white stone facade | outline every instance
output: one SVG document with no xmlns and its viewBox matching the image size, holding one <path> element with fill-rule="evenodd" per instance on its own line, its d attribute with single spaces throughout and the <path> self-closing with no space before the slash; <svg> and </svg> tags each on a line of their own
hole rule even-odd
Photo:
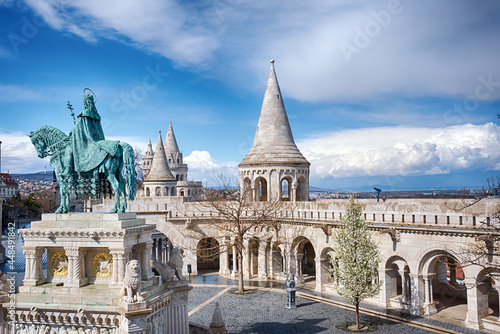
<svg viewBox="0 0 500 334">
<path fill-rule="evenodd" d="M 23 252 L 26 258 L 25 278 L 16 295 L 14 309 L 9 311 L 12 316 L 9 323 L 4 323 L 4 329 L 11 332 L 56 333 L 134 333 L 138 334 L 189 333 L 187 310 L 188 293 L 191 288 L 186 281 L 162 282 L 153 274 L 150 261 L 153 250 L 152 233 L 155 227 L 145 224 L 144 219 L 137 219 L 135 213 L 107 214 L 87 213 L 85 214 L 44 214 L 41 221 L 33 222 L 31 228 L 20 231 L 25 241 Z M 130 302 L 124 299 L 124 288 L 128 286 L 130 279 L 136 279 L 139 297 L 136 302 Z M 142 271 L 137 271 L 135 277 L 128 264 L 137 262 Z M 45 274 L 41 264 L 44 254 L 47 258 L 47 269 Z"/>
</svg>

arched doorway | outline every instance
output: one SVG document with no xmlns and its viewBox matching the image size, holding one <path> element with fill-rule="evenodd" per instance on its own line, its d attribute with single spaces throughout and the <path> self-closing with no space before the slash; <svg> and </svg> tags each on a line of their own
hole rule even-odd
<svg viewBox="0 0 500 334">
<path fill-rule="evenodd" d="M 465 285 L 465 280 L 464 273 L 460 264 L 456 258 L 448 252 L 439 250 L 430 253 L 425 256 L 421 264 L 422 270 L 422 276 L 424 280 L 424 313 L 427 315 L 442 312 L 448 317 L 463 321 L 466 316 L 468 308 L 467 303 L 467 289 Z"/>
<path fill-rule="evenodd" d="M 247 251 L 248 257 L 247 263 L 248 267 L 248 273 L 250 278 L 259 274 L 258 270 L 259 264 L 258 259 L 259 243 L 257 239 L 251 239 L 248 243 L 248 247 Z"/>
<path fill-rule="evenodd" d="M 197 265 L 198 271 L 202 270 L 211 271 L 218 271 L 220 268 L 220 258 L 219 260 L 220 253 L 220 249 L 218 241 L 214 238 L 204 238 L 199 241 L 197 247 Z"/>
<path fill-rule="evenodd" d="M 335 253 L 332 248 L 326 246 L 321 253 L 320 260 L 320 264 L 319 268 L 320 272 L 316 273 L 316 291 L 323 291 L 327 290 L 332 291 L 334 290 L 335 286 L 333 279 L 332 279 L 330 271 L 332 267 L 332 261 L 335 257 Z"/>
<path fill-rule="evenodd" d="M 285 263 L 284 250 L 283 245 L 277 244 L 279 243 L 275 243 L 272 245 L 271 252 L 271 266 L 272 278 L 275 279 L 285 279 L 286 277 L 286 268 Z"/>
<path fill-rule="evenodd" d="M 311 242 L 305 237 L 299 237 L 294 240 L 292 247 L 292 257 L 290 265 L 291 272 L 295 274 L 296 278 L 298 284 L 303 284 L 307 283 L 311 285 L 311 288 L 315 288 L 316 270 L 315 256 L 315 251 L 313 246 Z"/>
<path fill-rule="evenodd" d="M 409 311 L 411 304 L 411 287 L 410 270 L 406 260 L 398 256 L 394 256 L 387 261 L 385 267 L 385 276 L 383 282 L 384 285 L 382 289 L 383 298 L 387 306 L 391 306 L 400 309 Z"/>
</svg>

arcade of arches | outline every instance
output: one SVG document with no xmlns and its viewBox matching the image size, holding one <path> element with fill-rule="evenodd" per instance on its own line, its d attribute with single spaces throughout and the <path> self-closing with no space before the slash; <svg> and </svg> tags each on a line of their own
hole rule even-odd
<svg viewBox="0 0 500 334">
<path fill-rule="evenodd" d="M 474 283 L 483 274 L 470 268 L 463 268 L 453 253 L 440 245 L 444 243 L 440 242 L 418 250 L 409 252 L 401 247 L 396 255 L 392 247 L 381 247 L 381 260 L 378 271 L 382 286 L 378 296 L 372 300 L 386 307 L 396 308 L 420 315 L 431 315 L 441 312 L 452 317 L 456 316 L 458 321 L 465 319 L 468 326 L 476 328 L 489 319 L 498 323 L 499 311 L 499 295 L 493 281 L 485 281 L 479 285 Z M 285 280 L 288 273 L 295 275 L 298 284 L 304 284 L 318 291 L 335 292 L 338 283 L 331 280 L 329 273 L 332 259 L 335 259 L 335 248 L 331 237 L 320 230 L 322 234 L 309 232 L 290 238 L 287 242 L 279 241 L 267 235 L 261 238 L 255 237 L 245 241 L 246 250 L 243 257 L 243 272 L 245 279 L 257 278 L 262 279 Z M 205 269 L 218 270 L 220 274 L 237 276 L 239 269 L 237 265 L 236 252 L 232 245 L 230 238 L 204 238 L 197 242 L 197 259 L 194 271 Z M 386 236 L 374 234 L 379 243 Z"/>
</svg>

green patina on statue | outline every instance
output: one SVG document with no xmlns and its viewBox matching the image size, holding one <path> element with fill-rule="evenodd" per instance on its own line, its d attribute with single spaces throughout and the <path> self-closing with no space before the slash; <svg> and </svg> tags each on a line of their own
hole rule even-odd
<svg viewBox="0 0 500 334">
<path fill-rule="evenodd" d="M 127 198 L 132 201 L 135 197 L 135 181 L 136 177 L 134 161 L 134 153 L 132 148 L 129 144 L 122 142 L 105 140 L 103 130 L 100 122 L 101 118 L 95 106 L 95 100 L 92 94 L 85 95 L 86 88 L 84 94 L 84 108 L 75 121 L 75 126 L 68 136 L 63 132 L 51 126 L 44 126 L 30 133 L 29 136 L 40 158 L 51 156 L 50 163 L 55 172 L 60 186 L 61 204 L 55 213 L 67 213 L 69 209 L 69 197 L 71 193 L 84 194 L 94 196 L 105 192 L 104 178 L 108 180 L 115 195 L 115 203 L 111 212 L 125 212 L 127 205 Z M 120 204 L 120 194 L 123 198 Z"/>
</svg>

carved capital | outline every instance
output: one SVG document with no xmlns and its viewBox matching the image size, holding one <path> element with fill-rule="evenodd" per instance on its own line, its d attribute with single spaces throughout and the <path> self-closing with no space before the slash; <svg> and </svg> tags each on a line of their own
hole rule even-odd
<svg viewBox="0 0 500 334">
<path fill-rule="evenodd" d="M 399 231 L 395 228 L 386 228 L 388 229 L 383 229 L 379 232 L 382 234 L 386 233 L 390 235 L 392 240 L 392 241 L 399 242 L 400 242 L 400 231 Z"/>
<path fill-rule="evenodd" d="M 323 224 L 321 227 L 321 228 L 325 234 L 325 235 L 330 236 L 332 235 L 332 226 L 327 224 Z"/>
</svg>

